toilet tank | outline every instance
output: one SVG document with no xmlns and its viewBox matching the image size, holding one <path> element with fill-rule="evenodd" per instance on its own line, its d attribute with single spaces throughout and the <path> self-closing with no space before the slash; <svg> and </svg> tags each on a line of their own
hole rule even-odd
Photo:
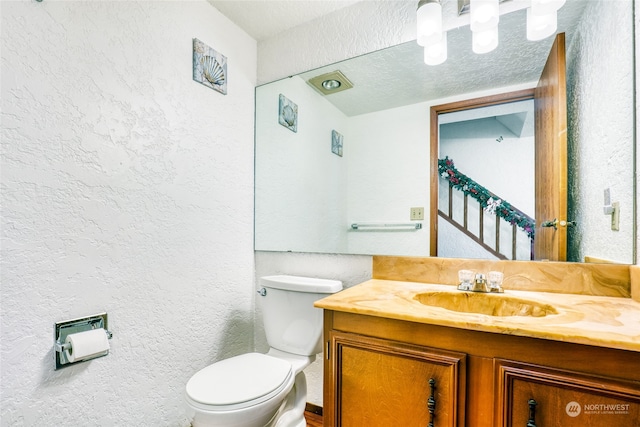
<svg viewBox="0 0 640 427">
<path fill-rule="evenodd" d="M 260 287 L 264 289 L 263 296 L 259 297 L 262 304 L 263 319 L 266 336 L 270 347 L 286 352 L 306 356 L 311 356 L 322 352 L 323 310 L 313 306 L 314 302 L 328 295 L 342 290 L 342 283 L 336 280 L 302 277 L 298 276 L 279 275 L 275 276 L 265 276 L 260 279 Z"/>
</svg>

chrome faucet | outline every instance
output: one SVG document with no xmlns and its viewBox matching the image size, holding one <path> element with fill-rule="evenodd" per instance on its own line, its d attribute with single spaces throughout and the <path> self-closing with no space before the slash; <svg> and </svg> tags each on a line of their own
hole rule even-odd
<svg viewBox="0 0 640 427">
<path fill-rule="evenodd" d="M 479 273 L 475 275 L 475 279 L 473 285 L 472 291 L 475 292 L 482 292 L 486 293 L 489 292 L 489 288 L 487 286 L 487 282 L 485 277 L 484 274 Z"/>
<path fill-rule="evenodd" d="M 464 291 L 469 291 L 483 293 L 502 293 L 505 291 L 502 287 L 503 273 L 495 271 L 489 272 L 489 277 L 488 281 L 484 274 L 478 273 L 473 276 L 473 272 L 468 270 L 462 270 L 458 273 L 462 283 L 456 289 Z"/>
</svg>

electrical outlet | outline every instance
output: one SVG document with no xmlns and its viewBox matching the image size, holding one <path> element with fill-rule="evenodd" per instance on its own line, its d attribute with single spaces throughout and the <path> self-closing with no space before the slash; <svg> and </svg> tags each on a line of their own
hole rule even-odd
<svg viewBox="0 0 640 427">
<path fill-rule="evenodd" d="M 619 202 L 613 202 L 612 205 L 613 209 L 611 221 L 611 230 L 615 231 L 619 231 L 619 225 L 620 207 Z"/>
<path fill-rule="evenodd" d="M 423 220 L 424 218 L 424 208 L 422 207 L 413 207 L 411 208 L 410 209 L 410 220 Z"/>
</svg>

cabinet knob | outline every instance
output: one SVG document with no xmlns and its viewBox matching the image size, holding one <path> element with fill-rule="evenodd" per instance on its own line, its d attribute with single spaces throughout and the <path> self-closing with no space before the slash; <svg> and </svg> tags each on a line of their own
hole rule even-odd
<svg viewBox="0 0 640 427">
<path fill-rule="evenodd" d="M 427 405 L 429 412 L 430 416 L 430 420 L 429 422 L 428 427 L 434 427 L 434 420 L 436 404 L 435 395 L 435 386 L 436 382 L 434 378 L 430 378 L 428 382 L 430 387 L 430 397 L 428 398 Z"/>
<path fill-rule="evenodd" d="M 537 402 L 533 399 L 529 399 L 528 401 L 529 409 L 529 419 L 526 425 L 526 427 L 537 427 L 535 423 L 535 414 Z"/>
</svg>

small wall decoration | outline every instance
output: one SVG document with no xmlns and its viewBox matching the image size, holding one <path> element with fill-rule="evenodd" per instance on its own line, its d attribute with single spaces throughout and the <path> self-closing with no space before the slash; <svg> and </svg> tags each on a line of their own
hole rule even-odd
<svg viewBox="0 0 640 427">
<path fill-rule="evenodd" d="M 227 94 L 227 57 L 221 54 L 194 37 L 193 42 L 193 80 L 213 89 L 225 95 Z"/>
<path fill-rule="evenodd" d="M 332 153 L 333 153 L 341 157 L 343 156 L 343 135 L 334 130 L 332 130 L 332 138 L 331 149 Z"/>
<path fill-rule="evenodd" d="M 290 100 L 283 95 L 281 93 L 279 96 L 279 123 L 294 132 L 297 132 L 298 110 L 298 106 Z"/>
</svg>

